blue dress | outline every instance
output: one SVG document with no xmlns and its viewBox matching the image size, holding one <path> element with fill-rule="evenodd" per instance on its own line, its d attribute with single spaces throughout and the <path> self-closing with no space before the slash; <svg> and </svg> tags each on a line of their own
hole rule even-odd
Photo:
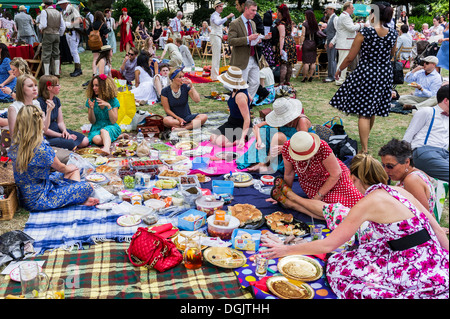
<svg viewBox="0 0 450 319">
<path fill-rule="evenodd" d="M 65 179 L 63 174 L 59 172 L 50 172 L 55 156 L 55 152 L 45 139 L 35 150 L 35 154 L 28 166 L 27 171 L 20 173 L 16 171 L 17 151 L 17 146 L 13 145 L 7 154 L 12 159 L 15 182 L 19 190 L 19 199 L 23 206 L 30 211 L 44 211 L 59 208 L 64 206 L 82 204 L 91 196 L 93 190 L 88 182 L 78 182 L 71 180 Z"/>
<path fill-rule="evenodd" d="M 437 55 L 437 57 L 439 60 L 437 67 L 440 67 L 449 70 L 449 41 L 443 41 Z M 449 30 L 443 32 L 443 37 L 445 38 L 449 38 Z"/>
<path fill-rule="evenodd" d="M 9 72 L 11 69 L 10 65 L 11 59 L 9 58 L 4 58 L 2 62 L 1 60 L 0 67 L 0 83 L 2 83 L 10 76 Z M 3 103 L 12 102 L 13 100 L 11 96 L 6 94 L 1 91 L 0 92 L 0 103 Z M 16 85 L 16 78 L 14 78 L 10 83 L 5 86 L 9 88 L 13 91 Z"/>
<path fill-rule="evenodd" d="M 237 168 L 241 170 L 249 167 L 255 164 L 260 163 L 266 163 L 268 160 L 268 154 L 270 151 L 270 147 L 272 139 L 275 134 L 279 132 L 284 133 L 288 141 L 297 131 L 296 127 L 290 127 L 284 126 L 277 128 L 272 127 L 268 125 L 265 125 L 260 128 L 261 139 L 266 146 L 260 150 L 256 149 L 256 140 L 252 143 L 246 153 L 240 157 L 236 160 Z M 278 157 L 278 162 L 274 161 L 271 162 L 271 168 L 275 171 L 284 172 L 284 164 L 282 155 L 280 154 Z"/>
<path fill-rule="evenodd" d="M 100 135 L 101 129 L 105 129 L 110 135 L 111 142 L 115 141 L 121 133 L 121 127 L 116 123 L 111 123 L 109 117 L 107 108 L 101 109 L 98 105 L 97 101 L 95 101 L 94 108 L 94 112 L 96 119 L 96 123 L 93 124 L 90 131 L 88 135 L 89 142 L 92 143 L 93 136 Z M 120 108 L 120 103 L 117 98 L 114 98 L 108 101 L 112 108 L 118 107 L 116 108 Z M 89 107 L 88 100 L 86 102 L 86 107 Z"/>
</svg>

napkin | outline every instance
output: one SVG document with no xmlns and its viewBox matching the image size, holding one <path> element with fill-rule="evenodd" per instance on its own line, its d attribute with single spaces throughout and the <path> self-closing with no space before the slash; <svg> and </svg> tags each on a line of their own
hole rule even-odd
<svg viewBox="0 0 450 319">
<path fill-rule="evenodd" d="M 266 283 L 270 276 L 266 276 L 259 280 L 260 281 L 249 282 L 250 285 L 255 287 L 265 292 L 270 293 L 270 291 L 268 288 Z"/>
<path fill-rule="evenodd" d="M 173 229 L 172 230 L 173 226 L 171 223 L 167 223 L 159 226 L 157 226 L 150 228 L 153 231 L 164 238 L 166 238 L 166 239 L 172 236 L 177 232 L 178 232 L 178 229 Z"/>
</svg>

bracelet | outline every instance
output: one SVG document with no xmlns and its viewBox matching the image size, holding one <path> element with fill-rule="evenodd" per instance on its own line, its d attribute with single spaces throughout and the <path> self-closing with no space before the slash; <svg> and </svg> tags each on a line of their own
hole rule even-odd
<svg viewBox="0 0 450 319">
<path fill-rule="evenodd" d="M 111 108 L 107 108 L 107 111 L 109 111 L 113 109 L 112 106 Z"/>
<path fill-rule="evenodd" d="M 324 197 L 324 195 L 319 192 L 321 191 L 318 191 L 317 194 L 322 200 Z"/>
</svg>

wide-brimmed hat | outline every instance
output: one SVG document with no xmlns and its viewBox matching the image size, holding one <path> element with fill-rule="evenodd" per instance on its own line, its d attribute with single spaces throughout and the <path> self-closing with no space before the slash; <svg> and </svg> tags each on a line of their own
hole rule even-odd
<svg viewBox="0 0 450 319">
<path fill-rule="evenodd" d="M 58 5 L 68 3 L 70 3 L 70 1 L 66 0 L 60 0 L 55 4 Z"/>
<path fill-rule="evenodd" d="M 100 52 L 108 51 L 112 49 L 113 48 L 109 45 L 103 45 L 100 50 Z"/>
<path fill-rule="evenodd" d="M 317 152 L 321 144 L 319 136 L 313 133 L 309 133 L 304 131 L 299 131 L 292 136 L 289 143 L 290 143 L 288 151 L 292 159 L 299 161 L 304 161 L 309 159 L 314 156 Z"/>
<path fill-rule="evenodd" d="M 218 76 L 218 80 L 227 87 L 233 89 L 244 89 L 248 88 L 248 86 L 247 82 L 243 79 L 242 74 L 242 70 L 239 68 L 234 66 L 230 66 L 226 72 Z"/>
<path fill-rule="evenodd" d="M 301 115 L 302 111 L 302 104 L 299 100 L 290 98 L 286 98 L 282 97 L 275 100 L 273 104 L 273 110 L 266 116 L 265 120 L 267 124 L 273 127 L 281 127 L 289 123 L 294 120 Z"/>
<path fill-rule="evenodd" d="M 439 60 L 436 56 L 430 56 L 432 55 L 428 56 L 422 59 L 422 61 L 435 64 L 436 65 L 438 64 Z"/>
<path fill-rule="evenodd" d="M 336 11 L 337 7 L 336 4 L 332 3 L 328 3 L 325 7 L 325 9 L 332 8 L 330 9 L 335 9 Z"/>
<path fill-rule="evenodd" d="M 221 4 L 223 4 L 223 1 L 217 0 L 214 2 L 213 8 L 214 6 L 214 8 Z"/>
</svg>

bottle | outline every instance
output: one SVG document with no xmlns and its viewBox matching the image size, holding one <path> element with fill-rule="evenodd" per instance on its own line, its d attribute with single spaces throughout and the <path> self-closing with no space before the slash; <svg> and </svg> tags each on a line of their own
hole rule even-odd
<svg viewBox="0 0 450 319">
<path fill-rule="evenodd" d="M 138 130 L 137 138 L 138 146 L 144 139 L 144 135 L 141 130 L 141 129 Z"/>
</svg>

